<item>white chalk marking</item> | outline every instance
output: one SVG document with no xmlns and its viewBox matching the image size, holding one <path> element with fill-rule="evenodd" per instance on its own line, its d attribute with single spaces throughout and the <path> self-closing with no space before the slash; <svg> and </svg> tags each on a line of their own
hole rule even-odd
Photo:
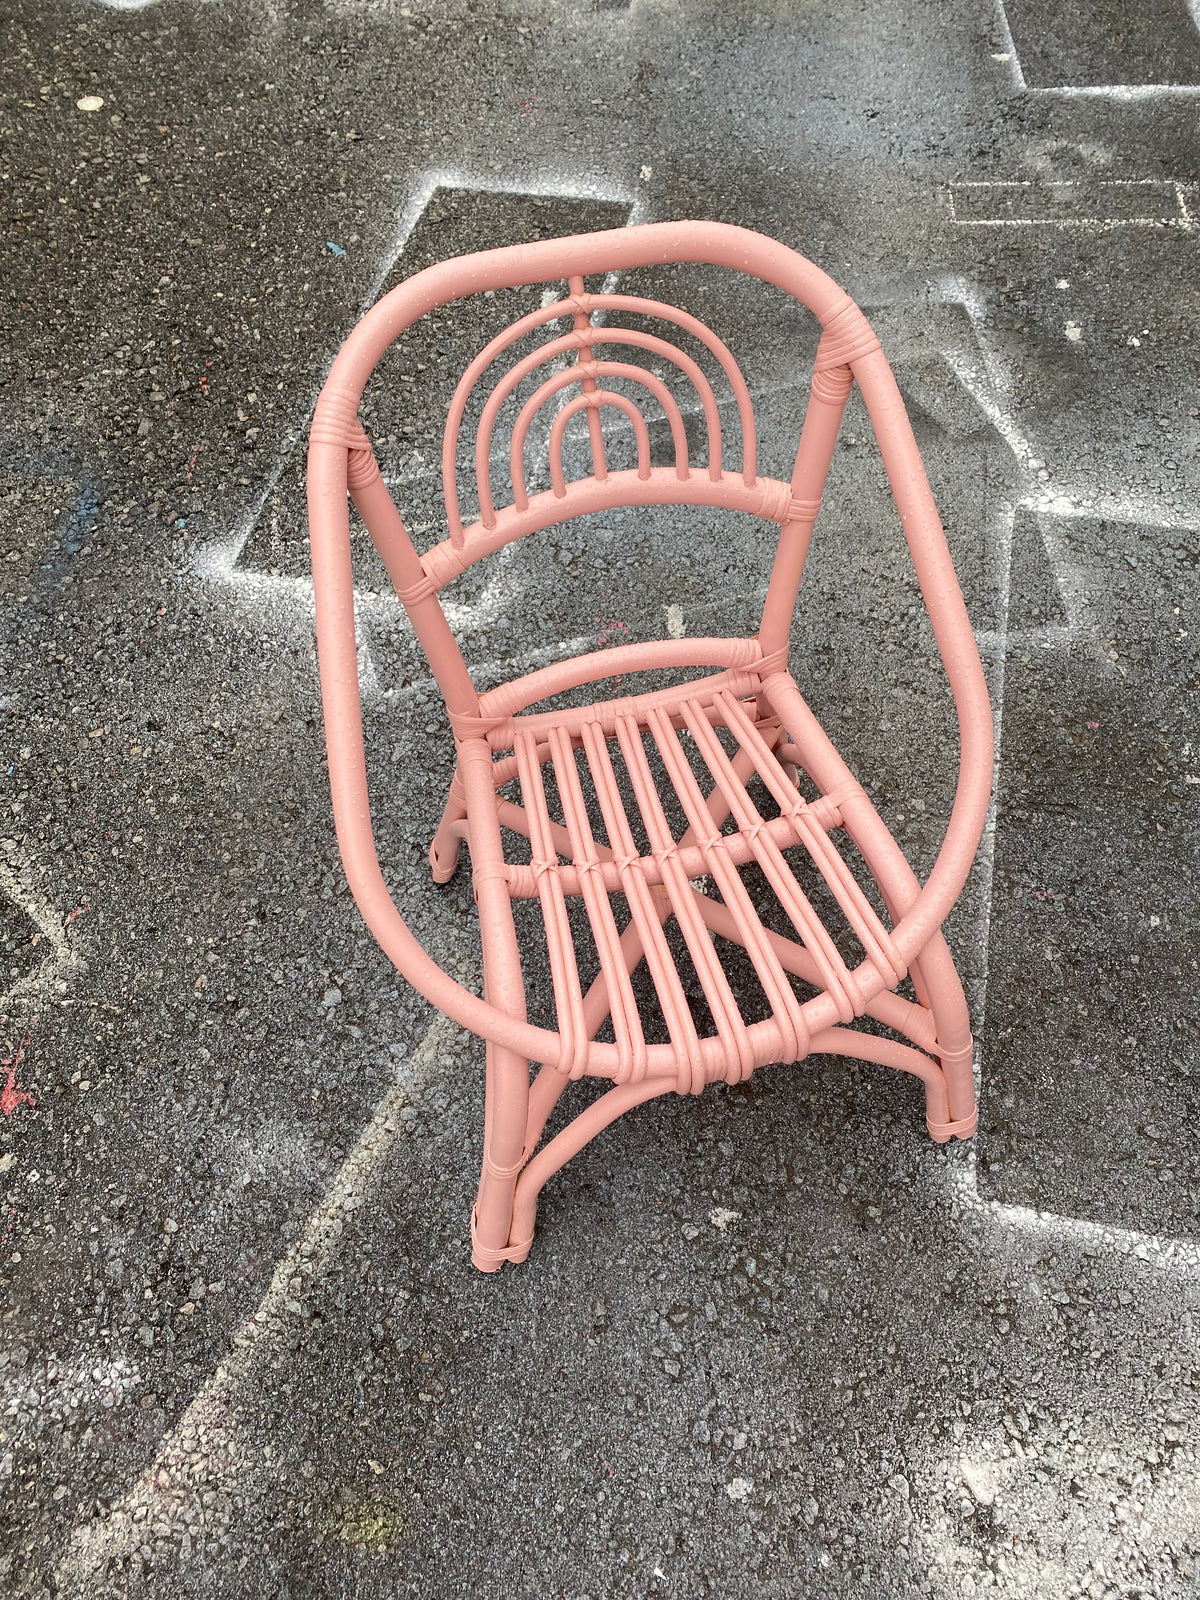
<svg viewBox="0 0 1200 1600">
<path fill-rule="evenodd" d="M 29 886 L 34 874 L 32 863 L 25 857 L 18 856 L 12 846 L 5 857 L 0 859 L 0 892 L 7 896 L 33 924 L 48 947 L 44 958 L 0 994 L 0 1013 L 11 1016 L 26 1002 L 50 991 L 53 986 L 67 987 L 66 978 L 77 971 L 82 963 L 70 946 L 66 929 L 66 914 L 54 909 Z"/>
<path fill-rule="evenodd" d="M 644 197 L 576 175 L 557 175 L 543 170 L 534 176 L 497 180 L 491 177 L 479 178 L 458 168 L 438 167 L 422 172 L 401 210 L 396 230 L 369 285 L 356 321 L 378 300 L 381 289 L 437 188 L 467 189 L 483 193 L 525 195 L 536 198 L 588 200 L 629 206 L 629 225 L 643 220 Z M 197 572 L 206 579 L 236 589 L 244 586 L 248 577 L 257 577 L 268 583 L 291 583 L 265 574 L 250 574 L 236 567 L 239 557 L 259 522 L 264 506 L 298 444 L 306 438 L 313 411 L 328 372 L 327 367 L 306 405 L 297 427 L 286 440 L 251 511 L 227 540 L 208 542 L 196 559 Z M 603 284 L 606 293 L 612 293 L 619 275 L 610 273 Z M 311 594 L 311 580 L 303 580 Z"/>
<path fill-rule="evenodd" d="M 1136 1229 L 1095 1222 L 1088 1219 L 987 1199 L 979 1191 L 975 1150 L 971 1149 L 964 1165 L 950 1169 L 948 1179 L 951 1194 L 971 1213 L 994 1220 L 1007 1230 L 1056 1236 L 1072 1244 L 1104 1254 L 1131 1257 L 1154 1267 L 1195 1272 L 1200 1269 L 1200 1243 L 1194 1240 L 1155 1234 Z"/>
<path fill-rule="evenodd" d="M 1003 50 L 1011 59 L 1014 89 L 1027 94 L 1062 97 L 1105 97 L 1117 100 L 1134 100 L 1173 95 L 1191 96 L 1200 93 L 1200 84 L 1127 84 L 1031 86 L 1026 82 L 1007 17 L 1003 0 L 996 0 L 998 27 L 1003 39 Z M 1193 19 L 1200 28 L 1200 9 L 1195 0 L 1188 0 Z"/>
<path fill-rule="evenodd" d="M 959 227 L 1032 227 L 1100 231 L 1133 226 L 1173 228 L 1190 233 L 1195 225 L 1184 196 L 1185 185 L 1178 180 L 1148 178 L 1123 180 L 968 180 L 949 185 L 952 218 Z M 1121 214 L 1118 202 L 1124 197 L 1151 199 L 1153 190 L 1163 191 L 1164 207 L 1157 211 L 1141 206 L 1131 215 Z M 1064 217 L 1060 209 L 1076 195 L 1094 208 Z M 991 195 L 997 207 L 991 215 L 963 215 Z M 1017 215 L 1017 207 L 1032 201 L 1033 214 Z M 1113 210 L 1101 210 L 1107 199 Z"/>
<path fill-rule="evenodd" d="M 1003 3 L 1003 0 L 997 0 L 997 19 L 998 29 L 1001 36 L 1001 49 L 1000 54 L 1011 67 L 1013 89 L 1026 93 L 1027 87 Z"/>
<path fill-rule="evenodd" d="M 60 1588 L 102 1575 L 106 1564 L 151 1538 L 156 1526 L 170 1525 L 182 1509 L 201 1507 L 204 1491 L 234 1475 L 239 1460 L 235 1403 L 287 1329 L 303 1322 L 303 1298 L 313 1291 L 332 1262 L 349 1221 L 376 1189 L 400 1136 L 401 1112 L 430 1084 L 445 1046 L 458 1030 L 448 1018 L 438 1016 L 418 1046 L 401 1066 L 405 1078 L 386 1092 L 368 1124 L 296 1240 L 279 1261 L 260 1304 L 234 1336 L 229 1353 L 194 1397 L 177 1424 L 163 1440 L 151 1465 L 113 1507 L 108 1517 L 76 1527 L 57 1573 Z"/>
</svg>

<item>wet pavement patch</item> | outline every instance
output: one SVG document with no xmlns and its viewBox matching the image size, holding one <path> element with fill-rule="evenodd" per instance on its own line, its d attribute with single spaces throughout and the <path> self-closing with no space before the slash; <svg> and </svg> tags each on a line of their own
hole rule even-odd
<svg viewBox="0 0 1200 1600">
<path fill-rule="evenodd" d="M 1193 12 L 1185 0 L 1151 0 L 1146 4 L 1130 6 L 1122 0 L 1071 0 L 1066 4 L 1047 6 L 1036 0 L 1002 0 L 1026 83 L 1031 87 L 1153 85 L 1200 85 L 1200 45 Z"/>
<path fill-rule="evenodd" d="M 1200 1267 L 1195 1228 L 1196 596 L 1200 486 L 1194 203 L 1200 156 L 1191 95 L 1020 92 L 996 7 L 544 3 L 165 0 L 138 8 L 14 0 L 0 71 L 6 201 L 0 304 L 0 886 L 7 982 L 0 1063 L 30 1037 L 0 1123 L 0 1590 L 21 1600 L 522 1596 L 854 1600 L 869 1596 L 1193 1600 L 1200 1563 L 1194 1464 Z M 978 634 L 1000 729 L 997 821 L 948 928 L 980 1031 L 982 1130 L 971 1146 L 934 1147 L 914 1081 L 828 1056 L 624 1117 L 547 1186 L 529 1263 L 484 1280 L 468 1264 L 483 1112 L 483 1045 L 434 1019 L 370 939 L 346 889 L 330 815 L 303 529 L 303 429 L 332 354 L 378 287 L 441 257 L 536 235 L 685 216 L 739 221 L 804 251 L 866 304 L 914 421 Z M 851 400 L 797 613 L 791 667 L 922 874 L 946 830 L 958 756 L 952 706 L 864 412 Z M 644 512 L 549 529 L 447 587 L 452 621 L 483 684 L 586 644 L 754 627 L 776 530 L 754 518 Z M 373 819 L 385 878 L 421 943 L 469 987 L 481 982 L 470 874 L 432 885 L 426 855 L 450 777 L 454 741 L 398 606 L 365 561 L 358 594 Z M 369 389 L 363 417 L 421 546 L 441 537 L 440 431 L 455 379 L 483 340 L 532 296 L 481 298 L 407 334 Z M 764 469 L 790 473 L 818 332 L 812 317 L 760 284 L 686 270 L 629 274 L 621 286 L 695 309 L 735 350 L 755 399 Z M 1129 8 L 1099 45 L 1093 6 L 1008 10 L 1026 81 L 1049 86 L 1190 71 L 1179 9 Z M 530 1008 L 552 1002 L 545 965 L 531 963 Z"/>
<path fill-rule="evenodd" d="M 1195 1234 L 1200 1203 L 1200 1168 L 1191 1131 L 1200 1112 L 1198 970 L 1192 911 L 1195 887 L 1191 866 L 1200 848 L 1200 723 L 1195 698 L 1200 551 L 1195 531 L 1077 519 L 1057 526 L 1056 555 L 1070 570 L 1083 615 L 1074 630 L 1015 637 L 1006 672 L 991 928 L 980 1145 L 982 1192 L 998 1199 L 1156 1234 Z M 1041 615 L 1047 602 L 1035 588 L 1014 593 L 1014 606 Z"/>
</svg>

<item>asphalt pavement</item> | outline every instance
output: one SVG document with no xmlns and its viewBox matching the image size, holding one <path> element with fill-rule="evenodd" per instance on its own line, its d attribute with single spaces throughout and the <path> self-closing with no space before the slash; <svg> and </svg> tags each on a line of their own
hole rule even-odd
<svg viewBox="0 0 1200 1600">
<path fill-rule="evenodd" d="M 638 0 L 8 1 L 0 20 L 0 518 L 0 1508 L 0 1593 L 17 1597 L 689 1597 L 1184 1600 L 1200 1584 L 1197 849 L 1200 838 L 1199 396 L 1200 32 L 1185 0 L 817 3 Z M 933 1145 L 917 1084 L 876 1067 L 824 1057 L 628 1114 L 550 1182 L 529 1262 L 486 1278 L 470 1267 L 467 1228 L 481 1149 L 484 1050 L 408 990 L 370 939 L 344 886 L 326 785 L 303 502 L 304 434 L 326 367 L 364 307 L 419 266 L 481 246 L 683 216 L 752 226 L 808 254 L 860 300 L 895 368 L 945 521 L 993 695 L 999 748 L 994 817 L 950 929 L 979 1034 L 980 1130 L 970 1144 Z M 920 871 L 934 860 L 954 791 L 954 717 L 864 412 L 851 401 L 798 612 L 790 667 Z M 597 643 L 751 628 L 770 562 L 772 525 L 694 510 L 590 518 L 524 542 L 447 591 L 454 627 L 483 684 Z M 425 859 L 454 754 L 439 697 L 381 572 L 360 549 L 361 665 L 376 831 L 390 887 L 433 954 L 467 984 L 481 981 L 468 876 L 433 886 Z M 455 307 L 397 343 L 363 407 L 386 476 L 421 544 L 439 538 L 438 434 L 456 375 L 496 327 L 539 302 L 537 289 Z M 765 468 L 787 474 L 817 337 L 811 318 L 760 286 L 695 269 L 626 275 L 621 286 L 689 304 L 734 348 L 754 395 Z"/>
</svg>

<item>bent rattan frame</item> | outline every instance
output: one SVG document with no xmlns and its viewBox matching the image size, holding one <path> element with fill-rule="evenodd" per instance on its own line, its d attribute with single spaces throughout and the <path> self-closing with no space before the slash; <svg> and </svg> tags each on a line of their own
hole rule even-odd
<svg viewBox="0 0 1200 1600">
<path fill-rule="evenodd" d="M 320 669 L 333 803 L 342 862 L 361 914 L 390 959 L 422 995 L 488 1044 L 484 1154 L 472 1229 L 474 1263 L 486 1271 L 529 1254 L 538 1194 L 550 1176 L 622 1112 L 659 1094 L 742 1080 L 762 1065 L 829 1051 L 893 1067 L 922 1079 L 931 1136 L 968 1138 L 976 1126 L 971 1036 L 964 994 L 941 928 L 968 876 L 986 818 L 992 774 L 992 723 L 986 683 L 949 551 L 900 394 L 867 318 L 834 282 L 798 253 L 750 231 L 717 223 L 661 223 L 482 252 L 441 263 L 400 284 L 366 314 L 340 349 L 318 401 L 309 438 L 308 493 Z M 955 801 L 937 861 L 923 885 L 786 670 L 789 632 L 804 564 L 846 402 L 857 382 L 870 416 L 955 703 L 961 744 Z M 750 512 L 781 528 L 757 636 L 668 639 L 582 654 L 478 693 L 436 595 L 485 554 L 567 518 L 626 505 L 704 504 Z M 435 879 L 448 881 L 467 841 L 481 928 L 484 992 L 479 997 L 440 969 L 414 937 L 387 891 L 372 836 L 358 680 L 347 492 L 371 535 L 444 695 L 457 746 L 457 769 L 430 855 Z M 567 294 L 494 338 L 466 369 L 448 411 L 443 458 L 447 537 L 419 556 L 383 481 L 357 412 L 365 384 L 390 342 L 425 313 L 467 294 L 557 281 Z M 823 326 L 791 482 L 759 475 L 752 397 L 729 349 L 693 315 L 639 296 L 587 292 L 584 277 L 679 262 L 729 267 L 773 284 L 809 307 Z M 479 517 L 464 525 L 458 487 L 459 439 L 471 396 L 515 342 L 562 319 L 571 323 L 498 376 L 483 407 L 475 446 Z M 513 901 L 537 900 L 544 923 L 558 1026 L 530 1024 Z M 656 334 L 595 323 L 611 310 L 664 321 L 703 347 L 730 387 L 740 424 L 740 461 L 727 467 L 719 404 L 700 362 Z M 590 682 L 663 667 L 713 669 L 678 686 L 533 713 L 527 707 Z M 603 356 L 612 345 L 653 355 L 693 386 L 708 437 L 707 463 L 691 463 L 682 413 L 670 387 L 645 366 Z M 511 503 L 496 506 L 492 484 L 493 433 L 504 402 L 548 363 L 574 356 L 521 404 L 510 438 Z M 864 956 L 850 967 L 783 855 L 799 846 L 820 874 Z M 744 948 L 771 1008 L 768 1018 L 746 1023 L 713 936 Z M 544 1127 L 566 1085 L 585 1074 L 613 1085 L 544 1145 Z M 550 405 L 550 489 L 530 492 L 524 464 L 530 423 Z M 765 928 L 739 873 L 754 862 L 788 915 L 794 939 Z M 670 426 L 674 465 L 653 466 L 644 412 L 612 379 L 642 388 Z M 701 1035 L 663 928 L 674 918 L 714 1024 Z M 611 471 L 604 446 L 603 410 L 619 411 L 633 431 L 638 466 Z M 566 905 L 581 900 L 599 959 L 599 975 L 583 990 Z M 630 975 L 645 961 L 669 1039 L 648 1043 Z M 568 483 L 562 456 L 566 425 L 580 412 L 587 420 L 591 473 Z M 837 848 L 839 830 L 854 842 L 888 911 L 885 924 Z M 688 824 L 674 837 L 646 754 L 659 759 Z M 608 840 L 597 840 L 579 779 L 583 760 Z M 507 859 L 503 832 L 529 840 L 530 861 Z M 627 807 L 630 790 L 649 849 L 638 850 Z M 563 817 L 552 817 L 544 778 L 552 772 Z M 820 793 L 807 802 L 796 785 L 801 770 Z M 901 1038 L 852 1028 L 865 1016 Z M 611 896 L 623 897 L 629 920 L 618 927 Z M 779 814 L 763 816 L 755 778 Z M 517 779 L 521 805 L 498 793 Z M 910 977 L 916 1002 L 895 992 Z M 801 999 L 792 978 L 817 991 Z M 711 878 L 719 900 L 696 884 Z"/>
</svg>

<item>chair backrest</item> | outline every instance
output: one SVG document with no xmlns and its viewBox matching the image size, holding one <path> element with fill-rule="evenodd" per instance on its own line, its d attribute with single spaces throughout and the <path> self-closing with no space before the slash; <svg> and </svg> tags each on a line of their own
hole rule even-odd
<svg viewBox="0 0 1200 1600">
<path fill-rule="evenodd" d="M 699 319 L 664 303 L 630 295 L 586 292 L 582 274 L 569 279 L 567 296 L 520 319 L 488 344 L 466 370 L 456 390 L 447 421 L 443 451 L 443 476 L 447 519 L 452 546 L 463 550 L 467 541 L 459 511 L 457 462 L 462 422 L 470 398 L 494 362 L 525 336 L 566 319 L 573 325 L 529 353 L 495 381 L 485 405 L 476 435 L 475 468 L 481 528 L 491 531 L 501 525 L 492 498 L 491 451 L 499 408 L 524 380 L 560 357 L 573 356 L 573 364 L 548 376 L 523 405 L 512 429 L 509 455 L 514 512 L 528 512 L 530 501 L 526 483 L 525 454 L 531 423 L 556 394 L 578 384 L 581 392 L 557 411 L 549 439 L 549 469 L 557 518 L 573 515 L 579 489 L 565 481 L 563 446 L 567 423 L 577 412 L 587 412 L 593 481 L 599 485 L 609 478 L 600 412 L 608 406 L 623 413 L 632 425 L 637 448 L 639 485 L 653 480 L 649 434 L 644 414 L 627 395 L 602 386 L 614 377 L 645 389 L 661 409 L 671 430 L 674 461 L 667 473 L 678 483 L 693 477 L 684 417 L 670 388 L 647 367 L 604 356 L 605 347 L 624 346 L 657 355 L 677 368 L 690 383 L 706 425 L 707 479 L 718 485 L 725 477 L 719 407 L 707 375 L 692 357 L 660 336 L 633 328 L 596 327 L 594 317 L 620 311 L 667 322 L 698 340 L 718 362 L 737 402 L 743 456 L 738 473 L 747 487 L 755 483 L 756 448 L 754 414 L 747 385 L 728 347 Z M 626 482 L 621 491 L 637 490 Z"/>
</svg>

